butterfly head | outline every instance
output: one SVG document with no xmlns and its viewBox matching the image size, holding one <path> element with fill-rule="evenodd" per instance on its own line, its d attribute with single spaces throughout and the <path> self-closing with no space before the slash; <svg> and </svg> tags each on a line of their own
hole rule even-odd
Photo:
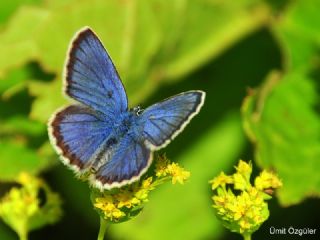
<svg viewBox="0 0 320 240">
<path fill-rule="evenodd" d="M 139 105 L 135 107 L 131 110 L 138 116 L 141 115 L 143 111 L 143 110 Z"/>
</svg>

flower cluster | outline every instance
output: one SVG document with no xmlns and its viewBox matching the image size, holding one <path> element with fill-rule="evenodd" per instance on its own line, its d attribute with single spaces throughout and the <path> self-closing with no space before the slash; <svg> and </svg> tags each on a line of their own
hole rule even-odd
<svg viewBox="0 0 320 240">
<path fill-rule="evenodd" d="M 241 160 L 236 168 L 236 173 L 230 176 L 226 175 L 222 172 L 217 177 L 210 181 L 212 188 L 216 193 L 212 198 L 214 203 L 213 206 L 216 210 L 217 215 L 224 225 L 226 227 L 232 231 L 244 235 L 250 235 L 259 228 L 264 221 L 268 218 L 269 214 L 268 206 L 265 200 L 269 200 L 271 196 L 265 193 L 266 190 L 280 188 L 282 184 L 278 177 L 269 171 L 264 170 L 255 180 L 253 186 L 250 182 L 250 178 L 252 171 L 252 165 Z M 237 194 L 232 190 L 231 186 L 240 193 Z"/>
<path fill-rule="evenodd" d="M 172 163 L 164 156 L 159 156 L 157 160 L 155 169 L 152 175 L 147 176 L 139 181 L 128 186 L 125 186 L 119 189 L 108 191 L 100 192 L 97 190 L 93 190 L 91 198 L 94 206 L 100 215 L 102 217 L 110 222 L 117 223 L 126 221 L 137 215 L 142 210 L 144 205 L 148 200 L 148 196 L 150 192 L 163 183 L 171 180 L 173 184 L 178 183 L 182 184 L 189 178 L 190 174 L 189 172 L 185 170 L 176 163 Z"/>
<path fill-rule="evenodd" d="M 156 168 L 155 173 L 158 180 L 162 178 L 163 179 L 171 178 L 173 184 L 177 183 L 184 184 L 184 183 L 190 176 L 190 172 L 187 171 L 182 168 L 176 163 L 172 163 L 167 159 L 165 155 L 161 156 L 158 157 L 156 164 Z"/>
<path fill-rule="evenodd" d="M 52 224 L 58 221 L 62 214 L 60 197 L 55 193 L 53 193 L 49 187 L 40 179 L 25 173 L 21 173 L 16 180 L 21 187 L 14 187 L 0 200 L 0 216 L 4 222 L 10 226 L 19 235 L 20 239 L 26 239 L 28 232 L 41 227 L 47 224 Z M 40 191 L 43 191 L 45 199 L 40 199 Z"/>
<path fill-rule="evenodd" d="M 121 188 L 117 190 L 111 191 L 99 192 L 97 191 L 93 192 L 93 205 L 101 214 L 103 218 L 111 222 L 122 222 L 127 220 L 131 218 L 136 215 L 139 211 L 142 204 L 148 201 L 148 193 L 155 188 L 152 185 L 152 176 L 138 183 L 131 186 Z"/>
</svg>

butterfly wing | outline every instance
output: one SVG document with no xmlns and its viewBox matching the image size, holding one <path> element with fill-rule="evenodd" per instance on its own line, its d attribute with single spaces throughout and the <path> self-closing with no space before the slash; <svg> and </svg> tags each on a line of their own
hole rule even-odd
<svg viewBox="0 0 320 240">
<path fill-rule="evenodd" d="M 53 115 L 49 124 L 49 133 L 51 141 L 62 158 L 63 162 L 78 172 L 96 163 L 101 150 L 114 142 L 108 142 L 114 122 L 118 115 L 127 110 L 127 97 L 124 88 L 117 72 L 108 54 L 100 41 L 90 28 L 86 28 L 77 33 L 71 44 L 65 70 L 65 94 L 72 98 L 85 105 L 73 105 L 66 108 Z"/>
<path fill-rule="evenodd" d="M 110 123 L 101 120 L 101 116 L 98 116 L 96 112 L 87 107 L 79 105 L 72 105 L 59 111 L 55 114 L 53 116 L 49 122 L 49 136 L 52 144 L 61 156 L 63 163 L 72 168 L 76 173 L 80 172 L 93 164 L 106 140 L 111 132 Z"/>
<path fill-rule="evenodd" d="M 204 102 L 205 96 L 205 92 L 201 91 L 187 91 L 169 98 L 161 102 L 155 104 L 149 107 L 141 114 L 140 123 L 143 127 L 143 131 L 142 133 L 145 139 L 145 144 L 152 150 L 157 150 L 166 146 L 174 137 L 178 135 L 194 116 L 198 113 Z"/>
<path fill-rule="evenodd" d="M 96 187 L 100 189 L 110 189 L 116 187 L 120 187 L 131 183 L 138 180 L 142 174 L 144 174 L 150 165 L 152 161 L 152 152 L 145 146 L 143 142 L 137 142 L 132 136 L 126 135 L 115 148 L 111 157 L 107 159 L 109 156 L 105 155 L 106 160 L 101 160 L 106 163 L 99 169 L 97 173 L 91 176 L 91 183 Z"/>
<path fill-rule="evenodd" d="M 126 111 L 128 107 L 128 102 L 125 90 L 117 72 L 107 52 L 98 38 L 90 28 L 85 28 L 78 33 L 77 33 L 71 44 L 65 70 L 65 78 L 66 82 L 65 87 L 65 93 L 70 97 L 98 111 L 107 115 L 116 115 L 120 112 Z"/>
</svg>

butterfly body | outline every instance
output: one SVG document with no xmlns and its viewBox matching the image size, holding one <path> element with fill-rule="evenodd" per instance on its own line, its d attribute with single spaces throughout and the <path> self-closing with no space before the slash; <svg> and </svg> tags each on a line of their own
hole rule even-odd
<svg viewBox="0 0 320 240">
<path fill-rule="evenodd" d="M 112 158 L 114 154 L 114 150 L 118 148 L 122 143 L 124 141 L 128 141 L 127 138 L 129 138 L 129 141 L 140 143 L 142 143 L 143 139 L 141 136 L 141 126 L 137 123 L 139 123 L 139 116 L 133 111 L 126 111 L 118 115 L 118 116 L 114 121 L 112 127 L 110 131 L 108 131 L 110 124 L 108 121 L 101 121 L 105 126 L 106 131 L 104 135 L 106 140 L 100 144 L 102 145 L 98 149 L 98 153 L 92 160 L 87 162 L 86 169 L 90 167 L 92 172 L 97 172 L 101 166 L 102 166 L 106 163 Z"/>
<path fill-rule="evenodd" d="M 137 115 L 137 113 L 133 111 L 129 111 L 125 114 L 123 114 L 123 115 L 117 129 L 118 133 L 122 136 L 126 133 L 136 140 L 140 140 L 141 136 L 139 133 L 143 126 L 139 125 L 139 115 Z"/>
<path fill-rule="evenodd" d="M 204 102 L 205 93 L 201 91 L 190 91 L 181 93 L 157 103 L 143 110 L 139 106 L 129 110 L 127 98 L 124 87 L 114 66 L 108 54 L 100 41 L 90 28 L 85 28 L 76 35 L 71 45 L 65 69 L 65 86 L 64 93 L 79 103 L 64 108 L 53 115 L 48 124 L 50 141 L 60 155 L 63 163 L 79 174 L 90 172 L 90 181 L 94 187 L 101 189 L 110 189 L 128 184 L 138 180 L 147 170 L 152 162 L 153 152 L 166 146 L 175 136 L 179 134 L 192 118 L 198 113 Z"/>
</svg>

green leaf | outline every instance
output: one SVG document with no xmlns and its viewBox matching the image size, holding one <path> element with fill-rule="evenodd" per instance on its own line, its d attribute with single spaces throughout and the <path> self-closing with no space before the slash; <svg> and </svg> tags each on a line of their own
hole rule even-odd
<svg viewBox="0 0 320 240">
<path fill-rule="evenodd" d="M 294 1 L 290 3 L 286 10 L 273 26 L 274 33 L 280 44 L 283 54 L 286 73 L 282 77 L 278 74 L 272 74 L 260 90 L 247 98 L 243 106 L 244 123 L 248 136 L 256 145 L 256 157 L 262 167 L 271 167 L 275 168 L 284 182 L 284 186 L 279 192 L 280 202 L 285 205 L 298 203 L 308 196 L 319 193 L 319 180 L 316 176 L 317 162 L 320 152 L 319 148 L 320 142 L 320 127 L 319 116 L 314 109 L 318 100 L 316 96 L 316 87 L 309 76 L 317 61 L 320 42 L 320 35 L 318 30 L 320 26 L 320 16 L 317 10 L 320 6 L 320 1 L 305 0 L 307 1 Z"/>
<path fill-rule="evenodd" d="M 29 148 L 19 141 L 19 138 L 14 141 L 5 141 L 1 140 L 0 143 L 0 181 L 14 181 L 18 175 L 18 174 L 22 172 L 26 172 L 32 174 L 37 174 L 52 164 L 48 158 L 42 157 L 42 154 L 34 151 L 33 149 Z M 21 138 L 20 141 L 24 141 Z"/>
<path fill-rule="evenodd" d="M 0 131 L 0 135 L 21 134 L 32 136 L 38 136 L 42 134 L 45 130 L 45 125 L 37 121 L 30 120 L 23 116 L 15 116 L 13 117 L 8 119 L 7 118 L 5 122 L 0 120 L 1 127 Z"/>
<path fill-rule="evenodd" d="M 9 228 L 2 224 L 0 224 L 0 238 L 4 240 L 16 240 L 17 238 L 12 232 Z"/>
<path fill-rule="evenodd" d="M 61 76 L 68 46 L 73 34 L 84 26 L 88 25 L 94 29 L 105 45 L 115 63 L 124 83 L 132 105 L 139 103 L 153 91 L 163 79 L 179 77 L 195 69 L 230 46 L 242 37 L 260 27 L 267 21 L 269 14 L 268 8 L 258 1 L 244 0 L 235 5 L 199 0 L 188 1 L 176 0 L 171 4 L 156 0 L 116 1 L 105 1 L 101 0 L 87 1 L 71 1 L 53 3 L 49 1 L 45 8 L 23 7 L 14 15 L 4 31 L 0 34 L 0 74 L 5 75 L 10 70 L 23 65 L 31 61 L 38 61 L 43 69 Z M 33 105 L 31 116 L 44 122 L 61 103 L 65 103 L 62 96 L 58 96 L 61 91 L 58 86 L 62 83 L 58 77 L 53 83 L 44 83 L 42 87 L 35 87 L 32 82 L 29 88 L 36 99 Z M 158 60 L 153 60 L 159 54 Z M 155 64 L 159 60 L 160 64 Z M 37 88 L 42 90 L 40 93 Z"/>
<path fill-rule="evenodd" d="M 36 119 L 44 123 L 46 123 L 50 117 L 57 109 L 61 107 L 67 103 L 66 99 L 63 94 L 62 89 L 62 82 L 60 79 L 56 79 L 49 83 L 34 81 L 30 82 L 28 88 L 29 86 L 29 91 L 32 96 L 36 97 L 32 104 L 32 109 L 30 114 L 31 118 Z"/>
<path fill-rule="evenodd" d="M 320 16 L 318 10 L 320 7 L 320 1 L 306 0 L 304 1 L 294 1 L 289 5 L 287 10 L 273 27 L 274 31 L 282 49 L 284 54 L 284 59 L 287 69 L 307 69 L 313 66 L 314 59 L 318 53 L 318 49 L 320 46 L 320 35 L 319 31 L 320 27 Z"/>
<path fill-rule="evenodd" d="M 122 78 L 131 101 L 136 102 L 145 97 L 149 87 L 144 88 L 146 82 L 150 80 L 145 76 L 151 59 L 159 47 L 159 34 L 152 9 L 148 1 L 144 0 L 124 2 L 95 0 L 90 2 L 86 1 L 77 2 L 71 1 L 67 4 L 57 4 L 46 10 L 38 8 L 24 7 L 14 16 L 8 26 L 8 30 L 3 32 L 0 36 L 0 51 L 3 53 L 0 58 L 0 74 L 4 75 L 11 69 L 25 64 L 30 61 L 37 60 L 45 70 L 61 76 L 68 46 L 75 32 L 84 26 L 88 25 L 94 29 L 105 45 L 113 59 Z M 38 98 L 33 105 L 31 116 L 45 122 L 53 110 L 63 102 L 60 87 L 62 83 L 60 78 L 51 83 L 43 83 L 41 87 L 36 87 L 32 82 L 29 88 L 31 93 Z M 41 88 L 41 93 L 37 90 Z"/>
<path fill-rule="evenodd" d="M 0 59 L 0 77 L 3 77 L 8 71 L 13 69 L 18 68 L 24 65 L 29 61 L 34 60 L 38 54 L 38 49 L 35 43 L 34 39 L 35 33 L 40 24 L 44 22 L 49 13 L 46 10 L 34 7 L 29 6 L 25 6 L 20 8 L 14 15 L 6 26 L 6 30 L 1 32 L 0 37 L 0 50 L 1 54 Z"/>
<path fill-rule="evenodd" d="M 114 226 L 110 229 L 116 237 L 135 240 L 150 239 L 151 235 L 153 240 L 162 239 L 205 239 L 209 236 L 216 239 L 222 231 L 221 225 L 215 217 L 214 212 L 211 208 L 212 203 L 210 199 L 210 186 L 208 182 L 215 175 L 222 170 L 229 169 L 237 158 L 244 145 L 244 138 L 239 117 L 236 115 L 231 115 L 224 118 L 219 125 L 210 130 L 199 139 L 195 140 L 195 144 L 184 152 L 177 160 L 185 169 L 191 172 L 190 180 L 186 182 L 183 186 L 167 184 L 162 186 L 150 196 L 150 200 L 146 205 L 143 212 L 135 219 L 129 222 L 124 223 L 119 226 Z"/>
<path fill-rule="evenodd" d="M 175 79 L 180 78 L 201 66 L 209 60 L 216 57 L 229 48 L 240 39 L 264 25 L 269 20 L 270 14 L 269 8 L 261 2 L 248 0 L 240 1 L 236 3 L 231 1 L 212 1 L 198 0 L 186 1 L 176 0 L 172 7 L 172 1 L 165 1 L 161 2 L 162 11 L 161 20 L 163 27 L 162 31 L 164 35 L 164 43 L 163 51 L 159 54 L 163 58 L 157 71 L 161 73 L 164 79 Z M 155 1 L 157 5 L 159 1 Z"/>
<path fill-rule="evenodd" d="M 144 95 L 141 88 L 148 79 L 143 76 L 147 70 L 148 65 L 159 46 L 158 30 L 156 26 L 155 19 L 150 6 L 149 1 L 144 0 L 123 2 L 119 1 L 110 1 L 97 0 L 93 1 L 83 1 L 71 4 L 52 11 L 47 20 L 39 30 L 38 34 L 34 38 L 41 54 L 39 61 L 44 65 L 45 69 L 58 73 L 62 71 L 68 46 L 74 33 L 84 26 L 90 26 L 97 34 L 101 39 L 111 56 L 121 76 L 129 96 L 131 100 L 135 101 L 135 97 L 139 98 Z M 51 42 L 55 43 L 54 48 Z"/>
<path fill-rule="evenodd" d="M 25 81 L 28 76 L 28 72 L 26 68 L 18 68 L 20 69 L 15 69 L 7 74 L 8 75 L 0 79 L 0 95 L 2 99 L 7 99 L 14 95 L 14 94 L 22 88 L 24 88 L 26 84 Z"/>
<path fill-rule="evenodd" d="M 279 191 L 279 199 L 283 205 L 295 204 L 298 203 L 308 196 L 320 195 L 320 177 L 318 173 L 320 165 L 320 117 L 315 108 L 318 100 L 313 80 L 304 74 L 293 72 L 283 76 L 278 73 L 271 74 L 263 86 L 246 98 L 242 108 L 243 119 L 245 129 L 249 137 L 256 147 L 255 151 L 256 159 L 259 164 L 262 168 L 271 168 L 275 170 L 283 181 L 283 186 Z"/>
<path fill-rule="evenodd" d="M 0 6 L 0 24 L 5 22 L 5 21 L 9 19 L 9 18 L 14 12 L 21 4 L 36 4 L 41 2 L 41 0 L 11 0 L 9 1 L 1 1 Z"/>
</svg>

